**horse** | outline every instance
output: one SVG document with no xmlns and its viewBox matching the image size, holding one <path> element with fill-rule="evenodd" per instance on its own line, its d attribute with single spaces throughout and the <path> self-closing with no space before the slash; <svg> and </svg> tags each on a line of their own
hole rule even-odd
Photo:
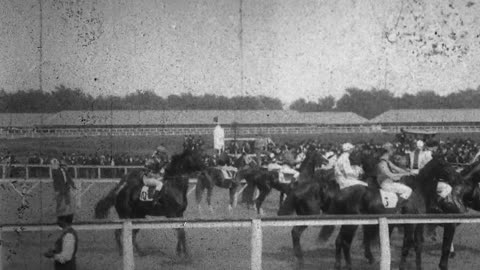
<svg viewBox="0 0 480 270">
<path fill-rule="evenodd" d="M 380 192 L 377 188 L 357 186 L 341 190 L 333 199 L 328 209 L 327 213 L 332 214 L 390 214 L 394 213 L 409 214 L 420 214 L 429 212 L 431 201 L 436 198 L 436 187 L 439 179 L 447 179 L 451 182 L 455 182 L 449 166 L 443 159 L 436 158 L 431 160 L 420 172 L 416 177 L 411 176 L 403 178 L 404 183 L 411 187 L 413 191 L 409 199 L 402 204 L 394 208 L 388 209 L 383 205 Z M 421 254 L 423 246 L 423 224 L 404 224 L 404 238 L 399 269 L 406 269 L 406 259 L 411 248 L 414 247 L 416 254 L 416 269 L 422 269 L 422 261 Z M 351 225 L 342 227 L 336 241 L 336 259 L 335 268 L 340 270 L 341 264 L 341 253 L 343 250 L 348 270 L 351 269 L 350 247 L 355 232 L 358 226 Z M 450 249 L 455 231 L 455 224 L 443 224 L 444 230 L 444 236 L 442 246 L 442 253 L 439 266 L 442 270 L 448 269 L 448 262 Z M 365 256 L 371 264 L 375 261 L 371 252 L 371 241 L 378 237 L 377 226 L 364 226 L 364 238 Z M 454 207 L 443 208 L 445 213 L 461 213 L 461 209 Z M 391 233 L 394 226 L 390 226 L 390 233 Z"/>
<path fill-rule="evenodd" d="M 280 182 L 279 177 L 279 171 L 269 171 L 264 168 L 246 168 L 239 171 L 237 174 L 239 179 L 245 179 L 247 185 L 243 193 L 243 202 L 247 203 L 247 206 L 254 205 L 256 210 L 259 215 L 263 215 L 263 211 L 261 207 L 264 201 L 269 194 L 274 188 L 280 192 L 280 197 L 279 204 L 281 204 L 283 200 L 286 193 L 290 190 L 291 184 L 289 183 L 284 183 Z M 254 200 L 254 191 L 256 187 L 259 191 L 258 197 Z"/>
<path fill-rule="evenodd" d="M 236 196 L 237 189 L 240 185 L 241 177 L 240 179 L 237 172 L 229 179 L 224 177 L 223 173 L 220 168 L 214 167 L 208 167 L 200 172 L 197 179 L 197 183 L 195 189 L 195 194 L 196 202 L 200 213 L 201 211 L 201 203 L 204 191 L 207 190 L 207 204 L 211 212 L 213 213 L 213 208 L 211 204 L 212 193 L 214 186 L 227 189 L 229 190 L 229 202 L 228 209 L 230 213 L 235 208 L 237 203 Z"/>
<path fill-rule="evenodd" d="M 304 189 L 312 191 L 306 196 L 298 196 L 296 190 L 292 191 L 280 210 L 278 214 L 289 214 L 293 212 L 300 214 L 317 214 L 321 211 L 328 214 L 352 214 L 356 215 L 367 214 L 382 214 L 399 212 L 404 213 L 426 213 L 427 203 L 435 194 L 437 179 L 451 179 L 450 173 L 445 169 L 448 165 L 440 160 L 434 159 L 424 167 L 416 178 L 410 177 L 406 180 L 414 191 L 408 201 L 400 206 L 392 209 L 386 208 L 383 204 L 379 189 L 375 187 L 357 185 L 340 190 L 337 184 L 333 181 L 325 179 L 314 182 Z M 417 253 L 417 269 L 421 269 L 421 255 L 423 235 L 423 226 L 419 224 L 405 225 L 405 231 L 400 268 L 404 269 L 409 249 L 414 245 Z M 336 256 L 335 269 L 341 269 L 342 250 L 347 264 L 347 269 L 351 269 L 350 246 L 358 226 L 354 225 L 341 226 L 340 232 L 336 240 Z M 448 255 L 455 228 L 446 223 L 444 233 L 444 241 L 442 250 L 441 269 L 447 269 L 448 261 Z M 292 230 L 292 239 L 295 256 L 299 265 L 303 265 L 303 254 L 300 244 L 300 236 L 307 226 L 298 226 Z M 365 256 L 370 263 L 374 262 L 373 256 L 370 249 L 370 242 L 377 236 L 375 226 L 365 226 L 364 232 Z M 331 226 L 324 226 L 329 233 L 333 231 Z"/>
<path fill-rule="evenodd" d="M 188 203 L 187 196 L 189 181 L 188 175 L 204 169 L 204 164 L 199 152 L 195 150 L 184 150 L 184 152 L 173 156 L 171 162 L 166 166 L 164 177 L 164 183 L 159 200 L 155 205 L 152 201 L 147 201 L 141 200 L 141 196 L 143 185 L 143 178 L 146 172 L 140 169 L 134 170 L 123 176 L 120 182 L 104 197 L 95 205 L 95 217 L 99 219 L 103 219 L 107 217 L 111 207 L 115 206 L 116 211 L 120 219 L 144 218 L 147 216 L 163 216 L 169 218 L 182 218 Z M 178 256 L 188 258 L 189 254 L 186 242 L 186 234 L 183 228 L 177 230 L 177 242 L 176 251 Z M 136 241 L 136 237 L 139 231 L 139 229 L 133 230 L 133 246 L 138 254 L 144 254 Z M 120 253 L 122 253 L 121 230 L 119 229 L 115 231 L 115 237 Z"/>
</svg>

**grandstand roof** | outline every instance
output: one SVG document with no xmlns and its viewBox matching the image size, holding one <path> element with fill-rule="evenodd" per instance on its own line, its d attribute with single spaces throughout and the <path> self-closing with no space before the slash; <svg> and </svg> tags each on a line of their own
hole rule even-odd
<svg viewBox="0 0 480 270">
<path fill-rule="evenodd" d="M 241 124 L 349 124 L 357 124 L 366 123 L 367 120 L 353 113 L 347 112 L 334 112 L 300 113 L 295 111 L 281 110 L 249 110 L 241 111 L 227 110 L 223 111 L 219 110 L 193 110 L 137 111 L 133 110 L 127 111 L 124 110 L 120 111 L 63 111 L 54 115 L 44 122 L 44 126 L 75 126 L 92 125 L 96 126 L 115 125 L 124 126 L 133 125 L 137 126 L 148 125 L 202 125 L 213 124 L 214 117 L 218 117 L 220 124 L 230 124 L 234 122 Z"/>
<path fill-rule="evenodd" d="M 44 113 L 0 113 L 0 127 L 32 127 L 43 124 L 47 118 L 51 117 L 54 114 Z"/>
<path fill-rule="evenodd" d="M 443 123 L 476 122 L 480 122 L 480 109 L 425 109 L 421 110 L 414 109 L 410 110 L 390 110 L 370 120 L 370 123 Z"/>
</svg>

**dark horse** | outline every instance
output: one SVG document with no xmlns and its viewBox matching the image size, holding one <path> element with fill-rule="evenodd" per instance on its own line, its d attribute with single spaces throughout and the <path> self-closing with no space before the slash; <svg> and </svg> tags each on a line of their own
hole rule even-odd
<svg viewBox="0 0 480 270">
<path fill-rule="evenodd" d="M 158 203 L 154 206 L 152 201 L 140 201 L 140 195 L 143 184 L 143 177 L 146 173 L 142 170 L 134 170 L 125 175 L 119 183 L 103 198 L 95 205 L 95 218 L 106 218 L 111 207 L 114 205 L 120 219 L 134 218 L 144 218 L 147 216 L 164 216 L 168 218 L 181 218 L 187 207 L 187 194 L 189 182 L 188 175 L 204 169 L 204 164 L 199 153 L 195 150 L 186 150 L 181 154 L 173 156 L 165 171 L 164 180 L 164 185 L 161 196 Z M 178 240 L 176 250 L 178 255 L 189 256 L 186 241 L 186 235 L 184 229 L 177 229 L 177 238 Z M 136 237 L 139 230 L 133 230 L 133 244 L 137 252 L 143 254 L 136 241 Z M 115 236 L 120 252 L 122 247 L 120 238 L 121 234 L 121 230 L 115 230 Z"/>
<path fill-rule="evenodd" d="M 207 204 L 211 212 L 214 212 L 211 203 L 212 193 L 214 186 L 227 189 L 229 190 L 229 204 L 228 208 L 230 212 L 236 207 L 236 194 L 237 190 L 240 185 L 241 178 L 239 178 L 238 173 L 233 175 L 231 179 L 227 179 L 225 178 L 221 169 L 214 167 L 209 167 L 200 172 L 195 189 L 195 196 L 199 211 L 201 212 L 201 202 L 204 191 L 207 190 Z"/>
<path fill-rule="evenodd" d="M 281 183 L 279 180 L 279 172 L 275 171 L 269 171 L 264 168 L 247 168 L 239 171 L 238 174 L 239 178 L 245 179 L 247 186 L 246 186 L 242 195 L 243 201 L 249 206 L 254 204 L 256 210 L 258 214 L 262 215 L 263 211 L 261 207 L 264 201 L 273 189 L 279 190 L 280 194 L 280 204 L 281 204 L 285 195 L 290 190 L 291 184 L 289 183 Z M 254 200 L 254 191 L 256 187 L 259 191 L 259 196 Z"/>
<path fill-rule="evenodd" d="M 449 165 L 439 159 L 434 159 L 427 164 L 416 178 L 409 176 L 405 183 L 413 188 L 413 192 L 409 200 L 393 209 L 384 207 L 378 187 L 353 186 L 340 190 L 335 182 L 327 179 L 318 180 L 310 184 L 312 191 L 309 196 L 297 196 L 294 189 L 280 210 L 278 214 L 289 214 L 293 212 L 300 214 L 317 214 L 320 208 L 326 214 L 349 214 L 353 215 L 368 214 L 385 214 L 396 213 L 415 214 L 426 213 L 427 204 L 435 194 L 438 179 L 447 179 L 452 180 L 452 173 L 446 169 Z M 423 224 L 407 224 L 405 228 L 404 242 L 402 250 L 400 269 L 405 269 L 406 258 L 411 247 L 415 246 L 417 269 L 421 269 L 421 256 L 423 236 Z M 350 247 L 358 225 L 346 225 L 341 227 L 340 232 L 336 240 L 336 258 L 335 269 L 341 269 L 342 250 L 344 255 L 348 269 L 352 269 L 350 253 Z M 449 252 L 456 225 L 444 224 L 444 242 L 442 248 L 442 256 L 440 264 L 440 269 L 447 269 Z M 371 264 L 375 261 L 370 249 L 370 242 L 377 237 L 377 226 L 365 226 L 364 231 L 365 256 Z M 300 236 L 307 226 L 300 226 L 292 229 L 292 237 L 295 255 L 301 265 L 303 261 L 303 254 L 300 244 Z M 333 231 L 331 226 L 325 226 L 326 232 L 324 236 Z M 451 208 L 449 212 L 453 212 Z"/>
</svg>

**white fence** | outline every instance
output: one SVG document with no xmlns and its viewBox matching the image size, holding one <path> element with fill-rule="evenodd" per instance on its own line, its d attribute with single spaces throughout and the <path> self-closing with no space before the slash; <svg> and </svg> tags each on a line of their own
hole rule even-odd
<svg viewBox="0 0 480 270">
<path fill-rule="evenodd" d="M 25 203 L 26 196 L 30 195 L 31 192 L 42 183 L 48 183 L 52 182 L 52 171 L 51 166 L 47 165 L 23 164 L 14 164 L 10 165 L 2 164 L 0 167 L 2 170 L 2 178 L 0 178 L 0 184 L 7 184 L 19 195 L 22 200 L 22 203 Z M 120 181 L 120 175 L 116 178 L 102 178 L 102 170 L 120 170 L 124 173 L 128 173 L 128 170 L 145 168 L 142 166 L 96 166 L 72 165 L 67 167 L 74 172 L 73 177 L 75 180 L 76 190 L 74 190 L 74 195 L 78 207 L 82 207 L 82 198 L 85 193 L 89 191 L 94 184 L 109 183 L 116 183 Z M 38 178 L 29 177 L 31 176 L 29 172 L 32 168 L 43 168 L 48 169 L 48 177 Z M 25 175 L 21 178 L 10 178 L 6 172 L 12 168 L 21 168 L 25 170 Z M 80 169 L 89 169 L 97 171 L 96 178 L 78 178 Z M 197 178 L 189 178 L 189 184 L 193 186 L 190 187 L 187 194 L 190 195 L 195 190 L 197 182 Z M 247 185 L 245 185 L 237 191 L 236 196 L 237 198 L 243 191 Z M 240 184 L 246 184 L 246 180 L 242 180 Z M 22 184 L 16 187 L 16 183 Z"/>
<path fill-rule="evenodd" d="M 156 221 L 136 220 L 115 221 L 107 223 L 83 223 L 74 225 L 75 230 L 103 230 L 122 229 L 123 255 L 123 270 L 131 270 L 135 269 L 135 265 L 132 241 L 132 229 L 139 229 L 206 228 L 218 228 L 251 227 L 251 270 L 262 270 L 262 227 L 309 226 L 340 225 L 379 225 L 380 243 L 381 254 L 380 263 L 380 270 L 391 270 L 391 254 L 388 224 L 436 223 L 480 223 L 480 217 L 461 215 L 392 215 L 383 216 L 373 215 L 366 216 L 324 216 L 291 217 L 253 219 L 221 220 L 195 220 L 181 219 Z M 0 270 L 4 270 L 3 259 L 3 243 L 2 234 L 9 232 L 30 231 L 49 231 L 58 230 L 58 226 L 50 224 L 12 225 L 5 224 L 0 226 Z"/>
</svg>

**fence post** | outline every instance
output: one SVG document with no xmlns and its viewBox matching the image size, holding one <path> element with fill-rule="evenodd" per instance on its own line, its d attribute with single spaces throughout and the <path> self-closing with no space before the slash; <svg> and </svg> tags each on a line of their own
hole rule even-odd
<svg viewBox="0 0 480 270">
<path fill-rule="evenodd" d="M 259 219 L 252 219 L 251 234 L 251 270 L 261 270 L 262 268 L 262 229 L 261 220 Z"/>
<path fill-rule="evenodd" d="M 27 165 L 25 165 L 25 179 L 29 179 L 29 166 Z"/>
<path fill-rule="evenodd" d="M 78 168 L 76 167 L 74 167 L 74 178 L 77 179 L 78 177 Z"/>
<path fill-rule="evenodd" d="M 389 227 L 387 219 L 388 218 L 379 218 L 379 227 L 380 245 L 381 253 L 380 266 L 380 270 L 390 270 L 391 268 L 391 252 L 390 248 Z"/>
<path fill-rule="evenodd" d="M 49 178 L 52 179 L 53 179 L 52 171 L 52 167 L 50 165 L 49 168 Z"/>
<path fill-rule="evenodd" d="M 6 168 L 8 167 L 4 164 L 3 166 L 2 164 L 2 179 L 6 179 Z"/>
<path fill-rule="evenodd" d="M 101 169 L 102 168 L 98 167 L 98 179 L 101 179 Z"/>
<path fill-rule="evenodd" d="M 122 248 L 123 266 L 123 270 L 134 270 L 135 266 L 134 261 L 133 247 L 132 240 L 132 222 L 130 221 L 126 221 L 123 223 L 122 238 Z"/>
</svg>

